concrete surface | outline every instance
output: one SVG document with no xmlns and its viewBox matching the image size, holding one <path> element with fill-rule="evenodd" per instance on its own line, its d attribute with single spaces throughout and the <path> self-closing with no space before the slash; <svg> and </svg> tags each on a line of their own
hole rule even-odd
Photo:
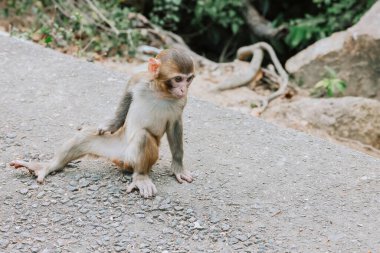
<svg viewBox="0 0 380 253">
<path fill-rule="evenodd" d="M 7 163 L 15 158 L 47 160 L 62 142 L 74 134 L 76 127 L 82 124 L 97 125 L 112 114 L 128 77 L 105 69 L 98 65 L 73 58 L 36 45 L 0 35 L 0 166 L 2 173 L 0 179 L 0 252 L 380 252 L 380 161 L 365 155 L 292 130 L 282 129 L 246 115 L 216 107 L 206 102 L 191 99 L 184 116 L 185 134 L 185 163 L 197 178 L 193 184 L 178 184 L 169 174 L 170 156 L 166 142 L 162 147 L 160 160 L 151 174 L 159 192 L 155 199 L 143 200 L 135 193 L 127 195 L 125 191 L 130 178 L 119 171 L 108 161 L 86 159 L 73 163 L 62 172 L 47 177 L 46 185 L 37 185 L 34 178 L 24 171 L 10 169 Z"/>
</svg>

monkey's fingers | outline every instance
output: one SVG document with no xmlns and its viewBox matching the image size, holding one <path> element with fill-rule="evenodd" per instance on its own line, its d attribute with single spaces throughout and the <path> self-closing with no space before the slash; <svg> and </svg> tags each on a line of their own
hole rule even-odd
<svg viewBox="0 0 380 253">
<path fill-rule="evenodd" d="M 144 184 L 142 188 L 143 188 L 143 192 L 142 193 L 140 192 L 143 197 L 145 198 L 149 198 L 157 194 L 157 190 L 155 186 L 152 182 L 148 183 L 149 182 L 145 183 Z"/>
<path fill-rule="evenodd" d="M 43 163 L 33 162 L 28 162 L 17 160 L 10 162 L 10 166 L 11 166 L 17 169 L 20 168 L 24 168 L 28 169 L 29 173 L 33 174 L 33 175 L 37 176 L 37 182 L 41 184 L 44 182 L 44 179 L 46 175 L 46 168 Z"/>
<path fill-rule="evenodd" d="M 154 184 L 143 184 L 143 186 L 142 184 L 140 188 L 139 186 L 140 195 L 145 198 L 149 198 L 153 196 L 157 193 L 157 190 Z"/>
<path fill-rule="evenodd" d="M 181 177 L 181 174 L 175 174 L 176 180 L 179 181 L 177 182 L 182 184 L 184 182 Z"/>
<path fill-rule="evenodd" d="M 140 193 L 141 196 L 145 198 L 149 198 L 157 194 L 157 190 L 154 184 L 150 181 L 139 181 L 135 182 L 131 182 L 127 188 L 127 193 L 129 193 L 133 191 L 134 189 L 138 189 Z"/>
<path fill-rule="evenodd" d="M 34 174 L 35 174 L 35 170 L 39 168 L 38 167 L 33 165 L 36 165 L 32 163 L 19 160 L 16 160 L 11 162 L 8 164 L 16 169 L 23 168 L 24 168 L 28 169 L 29 173 Z"/>
<path fill-rule="evenodd" d="M 18 160 L 13 160 L 15 161 L 12 161 L 8 164 L 11 166 L 17 169 L 20 168 L 25 167 L 27 168 L 29 164 L 30 163 Z"/>
<path fill-rule="evenodd" d="M 193 180 L 193 178 L 189 172 L 185 172 L 181 173 L 175 173 L 175 176 L 177 180 L 179 183 L 183 183 L 185 181 L 189 183 L 191 183 Z"/>
<path fill-rule="evenodd" d="M 104 135 L 105 131 L 106 132 L 103 128 L 99 127 L 98 126 L 97 133 L 99 135 Z"/>
<path fill-rule="evenodd" d="M 136 187 L 136 184 L 133 182 L 132 182 L 128 185 L 127 189 L 127 193 L 129 193 L 133 191 Z"/>
</svg>

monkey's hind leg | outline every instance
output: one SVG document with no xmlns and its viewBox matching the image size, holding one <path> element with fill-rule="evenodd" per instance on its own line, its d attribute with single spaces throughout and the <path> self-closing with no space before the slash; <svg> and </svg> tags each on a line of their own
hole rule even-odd
<svg viewBox="0 0 380 253">
<path fill-rule="evenodd" d="M 10 166 L 16 168 L 26 168 L 37 177 L 37 182 L 42 183 L 46 176 L 51 173 L 62 169 L 70 162 L 88 154 L 110 158 L 118 159 L 124 155 L 125 146 L 120 139 L 124 138 L 119 136 L 123 133 L 112 135 L 98 135 L 96 130 L 92 129 L 85 130 L 82 130 L 71 139 L 68 141 L 57 151 L 52 160 L 44 163 L 36 162 L 28 162 L 17 160 L 10 162 Z"/>
<path fill-rule="evenodd" d="M 32 175 L 33 173 L 36 177 L 37 175 L 37 182 L 42 183 L 46 174 L 46 166 L 48 165 L 47 163 L 33 162 L 27 162 L 19 160 L 15 160 L 11 162 L 8 164 L 16 169 L 21 168 L 27 168 Z"/>
<path fill-rule="evenodd" d="M 135 134 L 132 140 L 129 144 L 127 148 L 125 161 L 131 164 L 134 169 L 134 172 L 132 177 L 132 181 L 128 187 L 127 192 L 132 192 L 133 189 L 137 189 L 140 191 L 140 195 L 146 198 L 154 196 L 157 192 L 156 187 L 149 176 L 150 169 L 155 163 L 158 159 L 158 150 L 159 140 L 153 136 L 146 130 L 141 130 Z"/>
</svg>

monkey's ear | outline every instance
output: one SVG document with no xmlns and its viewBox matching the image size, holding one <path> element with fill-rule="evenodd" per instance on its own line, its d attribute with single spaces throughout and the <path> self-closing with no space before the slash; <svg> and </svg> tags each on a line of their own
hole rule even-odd
<svg viewBox="0 0 380 253">
<path fill-rule="evenodd" d="M 148 71 L 156 76 L 157 76 L 159 72 L 159 68 L 161 64 L 161 61 L 155 58 L 150 58 L 148 62 Z"/>
</svg>

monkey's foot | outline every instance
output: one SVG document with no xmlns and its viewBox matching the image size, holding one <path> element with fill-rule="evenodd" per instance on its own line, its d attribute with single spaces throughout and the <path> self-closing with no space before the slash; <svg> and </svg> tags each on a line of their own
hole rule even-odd
<svg viewBox="0 0 380 253">
<path fill-rule="evenodd" d="M 37 176 L 37 182 L 42 184 L 47 173 L 45 172 L 47 172 L 45 164 L 36 162 L 28 162 L 17 160 L 14 161 L 10 162 L 10 164 L 8 164 L 16 169 L 20 168 L 24 168 L 28 169 L 29 172 L 34 175 Z"/>
<path fill-rule="evenodd" d="M 193 178 L 191 174 L 188 170 L 184 170 L 180 172 L 175 172 L 174 174 L 176 178 L 179 183 L 183 183 L 185 181 L 189 183 L 191 183 L 193 180 Z"/>
<path fill-rule="evenodd" d="M 97 129 L 97 135 L 103 135 L 108 131 L 104 129 L 105 128 L 99 127 Z"/>
<path fill-rule="evenodd" d="M 98 126 L 96 131 L 97 135 L 105 135 L 107 133 L 111 134 L 115 133 L 118 129 L 110 128 L 109 126 L 103 125 L 99 125 L 101 126 Z"/>
<path fill-rule="evenodd" d="M 140 195 L 145 198 L 149 198 L 157 194 L 157 190 L 151 179 L 150 179 L 148 175 L 142 175 L 134 174 L 133 177 L 132 181 L 127 188 L 127 193 L 129 193 L 133 191 L 133 189 L 137 189 L 140 191 Z"/>
</svg>

